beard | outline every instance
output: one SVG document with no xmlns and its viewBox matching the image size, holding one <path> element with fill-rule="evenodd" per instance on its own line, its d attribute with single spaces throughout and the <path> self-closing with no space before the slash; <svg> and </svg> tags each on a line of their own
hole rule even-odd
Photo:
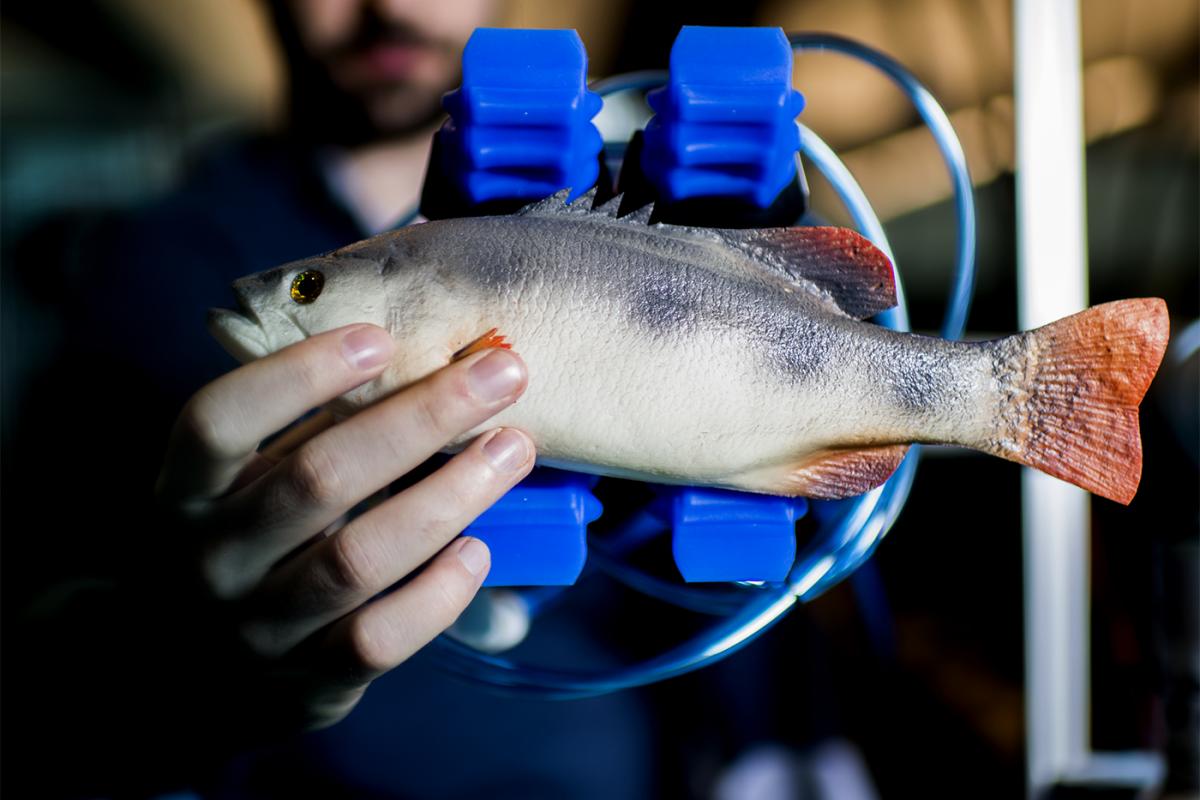
<svg viewBox="0 0 1200 800">
<path fill-rule="evenodd" d="M 292 136 L 312 144 L 353 147 L 389 139 L 400 138 L 429 128 L 445 114 L 440 103 L 442 96 L 458 84 L 457 76 L 436 90 L 404 83 L 370 87 L 351 93 L 333 85 L 318 87 L 315 80 L 293 81 L 289 95 L 289 130 Z"/>
<path fill-rule="evenodd" d="M 460 79 L 456 77 L 445 86 L 434 89 L 408 84 L 389 85 L 364 91 L 361 97 L 361 102 L 371 133 L 380 138 L 402 137 L 407 134 L 426 129 L 445 115 L 440 102 L 443 95 L 457 86 Z"/>
<path fill-rule="evenodd" d="M 427 129 L 444 115 L 441 105 L 442 96 L 458 86 L 461 79 L 461 43 L 440 41 L 428 37 L 415 26 L 386 22 L 373 13 L 365 13 L 356 31 L 343 42 L 322 52 L 314 53 L 305 48 L 283 0 L 270 2 L 288 69 L 288 134 L 307 144 L 352 147 L 405 136 Z M 426 69 L 423 76 L 366 74 L 357 67 L 371 48 L 395 44 L 420 48 L 435 65 L 444 64 L 439 77 L 436 69 Z"/>
</svg>

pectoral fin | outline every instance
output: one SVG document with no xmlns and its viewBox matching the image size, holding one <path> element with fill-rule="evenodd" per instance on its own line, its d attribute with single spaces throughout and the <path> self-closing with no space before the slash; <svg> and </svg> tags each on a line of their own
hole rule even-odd
<svg viewBox="0 0 1200 800">
<path fill-rule="evenodd" d="M 451 361 L 456 361 L 483 350 L 492 348 L 511 349 L 512 345 L 506 339 L 504 335 L 499 333 L 497 328 L 492 328 L 481 336 L 464 346 L 452 356 Z"/>
</svg>

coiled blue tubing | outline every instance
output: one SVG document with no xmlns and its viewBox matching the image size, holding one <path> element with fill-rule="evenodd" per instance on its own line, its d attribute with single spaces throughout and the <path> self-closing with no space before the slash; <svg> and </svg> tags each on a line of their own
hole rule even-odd
<svg viewBox="0 0 1200 800">
<path fill-rule="evenodd" d="M 872 552 L 898 516 L 911 488 L 921 448 L 914 446 L 891 478 L 883 485 L 855 499 L 824 504 L 825 520 L 781 584 L 731 586 L 724 590 L 678 585 L 622 564 L 598 542 L 588 543 L 598 567 L 639 591 L 675 605 L 724 617 L 700 634 L 651 659 L 617 669 L 591 671 L 548 669 L 486 654 L 443 635 L 431 644 L 431 652 L 441 666 L 453 673 L 500 690 L 549 699 L 565 699 L 595 696 L 656 682 L 702 668 L 736 652 L 762 634 L 798 602 L 812 600 L 852 573 Z M 795 52 L 836 52 L 864 62 L 881 71 L 907 95 L 934 138 L 952 179 L 957 220 L 956 262 L 940 335 L 953 339 L 962 337 L 971 303 L 975 274 L 976 220 L 971 181 L 963 149 L 948 117 L 929 90 L 903 66 L 886 54 L 847 38 L 827 33 L 797 33 L 787 36 Z M 883 227 L 860 186 L 840 159 L 814 132 L 801 124 L 801 154 L 828 179 L 853 220 L 855 227 L 895 261 Z M 590 88 L 603 96 L 629 91 L 645 91 L 666 83 L 665 71 L 644 71 L 615 76 L 594 82 Z M 910 330 L 906 306 L 897 273 L 898 306 L 876 317 L 877 322 L 895 330 Z M 534 609 L 544 601 L 544 592 L 529 598 Z M 402 218 L 405 225 L 416 217 L 415 211 Z"/>
</svg>

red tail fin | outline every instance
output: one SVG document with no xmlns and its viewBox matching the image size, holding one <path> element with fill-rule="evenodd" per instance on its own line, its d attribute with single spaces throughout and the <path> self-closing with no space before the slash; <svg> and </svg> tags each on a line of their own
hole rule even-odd
<svg viewBox="0 0 1200 800">
<path fill-rule="evenodd" d="M 1027 465 L 1124 504 L 1131 502 L 1141 478 L 1142 455 L 1137 408 L 1158 368 L 1167 345 L 1169 324 L 1165 303 L 1158 298 L 1124 300 L 1100 305 L 1022 335 L 1026 348 L 1023 386 L 1018 386 L 1010 420 L 1019 420 L 997 444 L 995 453 Z M 1020 373 L 1012 378 L 1021 382 Z"/>
</svg>

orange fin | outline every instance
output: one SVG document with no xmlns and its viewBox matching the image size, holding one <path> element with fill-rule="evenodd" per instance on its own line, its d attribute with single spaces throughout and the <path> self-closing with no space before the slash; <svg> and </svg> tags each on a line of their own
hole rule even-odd
<svg viewBox="0 0 1200 800">
<path fill-rule="evenodd" d="M 798 464 L 789 464 L 785 468 L 759 472 L 743 485 L 746 489 L 780 495 L 801 496 L 823 499 L 839 499 L 862 494 L 882 484 L 892 475 L 907 453 L 909 445 L 896 444 L 852 449 L 828 450 L 810 457 Z"/>
<path fill-rule="evenodd" d="M 1157 297 L 1105 303 L 1000 343 L 1001 348 L 1011 342 L 1024 345 L 1005 366 L 1017 395 L 1003 413 L 1007 425 L 985 448 L 988 452 L 1035 468 L 1117 502 L 1129 504 L 1140 482 L 1142 459 L 1138 407 L 1162 359 L 1168 342 L 1169 321 L 1165 303 Z"/>
<path fill-rule="evenodd" d="M 452 356 L 451 361 L 456 361 L 483 350 L 492 348 L 511 349 L 512 345 L 506 341 L 506 337 L 498 332 L 498 328 L 492 328 L 481 336 L 463 347 Z"/>
<path fill-rule="evenodd" d="M 893 269 L 889 258 L 866 238 L 849 229 L 834 227 L 795 227 L 716 231 L 726 243 L 748 254 L 762 267 L 798 284 L 806 282 L 828 297 L 839 310 L 853 318 L 864 319 L 895 306 L 897 299 Z"/>
</svg>

